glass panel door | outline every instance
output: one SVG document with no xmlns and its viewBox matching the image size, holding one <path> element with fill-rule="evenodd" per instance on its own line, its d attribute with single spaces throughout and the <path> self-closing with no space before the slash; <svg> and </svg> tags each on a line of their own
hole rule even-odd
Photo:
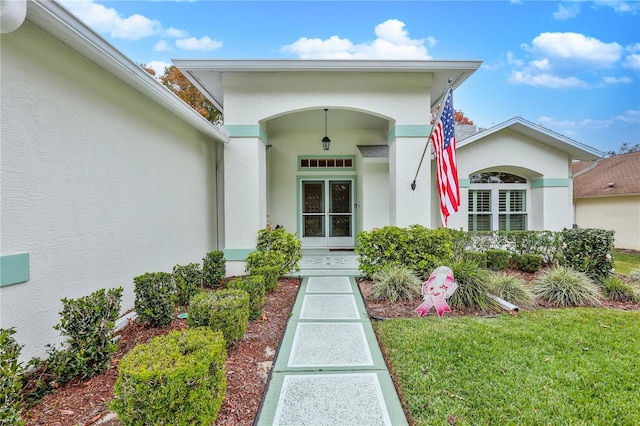
<svg viewBox="0 0 640 426">
<path fill-rule="evenodd" d="M 303 231 L 302 233 L 304 238 L 311 237 L 325 237 L 325 200 L 324 193 L 325 189 L 324 181 L 319 181 L 311 182 L 307 181 L 302 183 L 303 213 Z"/>
<path fill-rule="evenodd" d="M 352 237 L 351 220 L 352 213 L 351 208 L 351 181 L 330 181 L 330 228 L 329 233 L 330 237 Z"/>
</svg>

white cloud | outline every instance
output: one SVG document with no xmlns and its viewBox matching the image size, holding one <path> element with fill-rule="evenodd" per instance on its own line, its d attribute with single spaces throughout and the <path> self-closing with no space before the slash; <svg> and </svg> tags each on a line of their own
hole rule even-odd
<svg viewBox="0 0 640 426">
<path fill-rule="evenodd" d="M 282 47 L 281 51 L 294 54 L 303 59 L 430 59 L 425 43 L 431 47 L 437 43 L 436 38 L 430 37 L 426 40 L 422 39 L 411 39 L 403 22 L 395 19 L 390 19 L 376 26 L 374 30 L 377 37 L 374 41 L 355 44 L 348 39 L 343 39 L 336 35 L 324 39 L 302 37 L 293 43 Z"/>
<path fill-rule="evenodd" d="M 189 32 L 171 27 L 164 31 L 164 33 L 167 37 L 176 38 L 185 38 L 189 36 Z"/>
<path fill-rule="evenodd" d="M 632 79 L 628 77 L 616 77 L 606 76 L 602 79 L 605 86 L 608 86 L 616 84 L 627 84 L 632 83 Z"/>
<path fill-rule="evenodd" d="M 596 77 L 599 70 L 612 68 L 620 64 L 624 50 L 622 46 L 615 42 L 607 43 L 583 34 L 570 32 L 562 33 L 556 33 L 547 32 L 537 36 L 529 43 L 520 44 L 528 60 L 516 58 L 512 52 L 508 52 L 507 61 L 513 67 L 508 82 L 515 84 L 524 84 L 539 87 L 562 88 L 586 88 L 625 82 L 623 78 L 605 77 L 607 78 Z M 630 67 L 634 61 L 630 58 Z"/>
<path fill-rule="evenodd" d="M 162 40 L 157 43 L 154 46 L 152 50 L 155 52 L 170 51 L 173 49 L 163 40 Z"/>
<path fill-rule="evenodd" d="M 580 3 L 575 2 L 565 7 L 565 6 L 561 4 L 558 5 L 558 10 L 552 14 L 553 18 L 557 20 L 565 20 L 570 19 L 578 15 L 580 11 Z"/>
<path fill-rule="evenodd" d="M 640 55 L 639 53 L 635 53 L 625 57 L 625 59 L 623 63 L 623 66 L 632 70 L 639 71 L 640 71 Z"/>
<path fill-rule="evenodd" d="M 162 29 L 159 21 L 150 19 L 139 14 L 135 14 L 128 17 L 121 17 L 115 9 L 106 7 L 91 1 L 71 1 L 67 0 L 62 2 L 64 6 L 76 15 L 88 25 L 99 32 L 108 33 L 111 37 L 131 40 L 135 40 L 156 34 Z"/>
<path fill-rule="evenodd" d="M 153 69 L 156 73 L 156 79 L 159 79 L 164 73 L 166 68 L 170 67 L 172 64 L 166 62 L 160 61 L 152 61 L 147 64 L 146 63 L 146 67 Z"/>
<path fill-rule="evenodd" d="M 615 117 L 616 120 L 621 121 L 628 124 L 637 125 L 640 121 L 640 110 L 627 110 L 622 114 Z"/>
<path fill-rule="evenodd" d="M 207 35 L 198 39 L 194 37 L 176 40 L 176 46 L 182 49 L 187 50 L 199 50 L 208 51 L 215 50 L 222 47 L 223 43 L 219 41 L 211 39 Z"/>
<path fill-rule="evenodd" d="M 618 14 L 627 13 L 636 14 L 640 9 L 640 5 L 637 1 L 633 1 L 609 0 L 602 0 L 600 1 L 595 1 L 595 4 L 599 6 L 612 7 Z"/>
</svg>

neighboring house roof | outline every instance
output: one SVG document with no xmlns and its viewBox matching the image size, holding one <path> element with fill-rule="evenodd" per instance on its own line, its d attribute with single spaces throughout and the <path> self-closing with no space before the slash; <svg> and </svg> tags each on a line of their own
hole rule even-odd
<svg viewBox="0 0 640 426">
<path fill-rule="evenodd" d="M 626 154 L 616 155 L 601 160 L 595 163 L 595 167 L 592 167 L 592 162 L 576 162 L 572 164 L 572 174 L 575 176 L 573 182 L 573 198 L 610 196 L 617 195 L 640 195 L 640 152 L 636 152 Z"/>
<path fill-rule="evenodd" d="M 432 73 L 431 98 L 432 106 L 439 102 L 449 84 L 449 79 L 452 79 L 451 85 L 455 88 L 461 84 L 474 72 L 478 69 L 483 61 L 447 61 L 425 60 L 356 60 L 352 59 L 336 60 L 184 60 L 172 59 L 174 65 L 179 68 L 184 75 L 222 111 L 224 107 L 224 88 L 222 75 L 226 73 L 261 72 L 267 73 L 282 72 L 352 72 L 369 73 L 392 72 L 415 73 Z"/>
<path fill-rule="evenodd" d="M 604 154 L 594 148 L 588 146 L 557 133 L 539 125 L 533 123 L 520 117 L 515 117 L 509 120 L 473 135 L 465 138 L 456 145 L 459 148 L 475 142 L 497 132 L 508 129 L 546 144 L 557 149 L 568 153 L 571 159 L 576 160 L 594 160 L 602 158 Z"/>
<path fill-rule="evenodd" d="M 229 138 L 223 130 L 217 127 L 199 114 L 192 108 L 160 83 L 152 76 L 79 20 L 70 12 L 57 2 L 53 1 L 34 0 L 27 3 L 27 20 L 84 57 L 132 88 L 177 116 L 196 129 L 220 142 L 228 142 Z"/>
</svg>

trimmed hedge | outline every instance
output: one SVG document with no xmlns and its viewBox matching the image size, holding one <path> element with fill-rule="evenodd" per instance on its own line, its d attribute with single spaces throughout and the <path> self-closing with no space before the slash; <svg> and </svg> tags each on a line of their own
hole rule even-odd
<svg viewBox="0 0 640 426">
<path fill-rule="evenodd" d="M 148 321 L 155 326 L 167 327 L 173 321 L 173 304 L 175 299 L 176 285 L 173 274 L 162 272 L 146 273 L 140 276 L 134 277 L 134 287 L 135 299 L 134 306 L 141 322 Z"/>
<path fill-rule="evenodd" d="M 490 249 L 485 252 L 486 255 L 487 267 L 492 270 L 497 271 L 508 269 L 509 265 L 510 253 L 505 250 Z"/>
<path fill-rule="evenodd" d="M 227 289 L 234 289 L 246 291 L 249 295 L 249 320 L 255 320 L 261 317 L 265 302 L 265 286 L 264 277 L 260 275 L 249 275 L 251 276 L 235 278 L 227 284 Z"/>
<path fill-rule="evenodd" d="M 265 289 L 266 292 L 271 292 L 277 289 L 279 274 L 279 268 L 275 266 L 263 266 L 261 267 L 257 267 L 250 270 L 250 275 L 260 275 L 264 277 Z"/>
<path fill-rule="evenodd" d="M 176 283 L 177 291 L 177 303 L 181 305 L 186 305 L 193 296 L 200 292 L 202 288 L 203 276 L 201 265 L 198 263 L 190 263 L 187 265 L 175 265 L 173 268 L 173 272 Z"/>
<path fill-rule="evenodd" d="M 202 269 L 204 285 L 214 289 L 219 288 L 222 281 L 226 275 L 226 260 L 222 251 L 212 251 L 207 253 L 203 259 L 203 264 Z"/>
<path fill-rule="evenodd" d="M 208 327 L 222 332 L 229 347 L 241 339 L 245 334 L 249 319 L 249 294 L 242 290 L 227 289 L 208 292 L 202 292 L 195 296 L 190 302 L 187 318 L 187 324 L 191 327 Z"/>
<path fill-rule="evenodd" d="M 165 336 L 156 337 L 146 344 L 138 345 L 123 357 L 119 365 L 119 375 L 114 387 L 114 398 L 110 405 L 125 425 L 205 425 L 209 426 L 215 422 L 226 393 L 226 371 L 225 364 L 227 356 L 224 337 L 220 332 L 205 327 L 172 332 Z"/>
</svg>

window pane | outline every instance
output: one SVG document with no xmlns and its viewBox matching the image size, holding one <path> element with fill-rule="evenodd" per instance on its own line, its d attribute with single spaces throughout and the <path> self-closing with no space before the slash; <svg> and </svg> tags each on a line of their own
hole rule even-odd
<svg viewBox="0 0 640 426">
<path fill-rule="evenodd" d="M 499 172 L 487 172 L 485 173 L 480 173 L 470 176 L 471 183 L 525 183 L 528 181 L 524 178 L 514 174 Z"/>
<path fill-rule="evenodd" d="M 304 209 L 303 213 L 324 213 L 324 203 L 323 199 L 324 191 L 324 182 L 305 182 L 303 185 L 303 189 Z"/>
<path fill-rule="evenodd" d="M 499 212 L 526 212 L 525 194 L 526 194 L 524 190 L 499 190 Z"/>
<path fill-rule="evenodd" d="M 491 212 L 491 190 L 469 190 L 469 210 L 472 212 Z"/>
<path fill-rule="evenodd" d="M 491 215 L 481 214 L 470 214 L 468 220 L 468 231 L 491 231 Z"/>
<path fill-rule="evenodd" d="M 509 231 L 526 230 L 526 214 L 499 214 L 499 230 Z"/>
<path fill-rule="evenodd" d="M 324 215 L 310 215 L 308 216 L 304 216 L 304 222 L 303 237 L 324 237 Z"/>
</svg>

